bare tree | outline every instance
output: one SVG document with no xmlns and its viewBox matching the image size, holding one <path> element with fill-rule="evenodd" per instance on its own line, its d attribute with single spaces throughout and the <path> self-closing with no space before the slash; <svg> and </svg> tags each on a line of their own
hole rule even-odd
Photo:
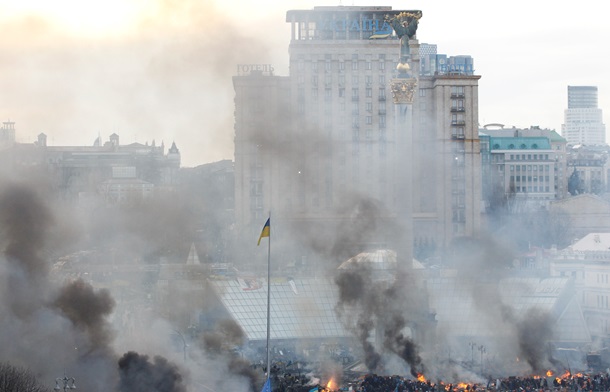
<svg viewBox="0 0 610 392">
<path fill-rule="evenodd" d="M 16 367 L 6 362 L 0 364 L 0 392 L 49 392 L 50 390 L 38 382 L 35 376 L 27 369 Z"/>
</svg>

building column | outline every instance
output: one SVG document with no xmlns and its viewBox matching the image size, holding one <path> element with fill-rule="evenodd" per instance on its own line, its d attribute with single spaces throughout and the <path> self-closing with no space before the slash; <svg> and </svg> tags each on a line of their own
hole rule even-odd
<svg viewBox="0 0 610 392">
<path fill-rule="evenodd" d="M 413 252 L 413 213 L 412 170 L 413 164 L 412 160 L 413 138 L 413 105 L 414 95 L 417 88 L 417 79 L 410 76 L 407 63 L 400 63 L 399 68 L 399 76 L 391 80 L 390 84 L 395 108 L 395 131 L 396 149 L 395 154 L 396 190 L 396 210 L 398 223 L 401 228 L 401 232 L 394 245 L 397 255 L 397 264 L 398 271 L 407 271 L 412 268 Z"/>
</svg>

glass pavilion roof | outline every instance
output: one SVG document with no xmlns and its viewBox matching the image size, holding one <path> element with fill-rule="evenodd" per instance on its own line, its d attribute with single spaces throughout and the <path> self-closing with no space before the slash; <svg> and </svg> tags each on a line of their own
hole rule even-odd
<svg viewBox="0 0 610 392">
<path fill-rule="evenodd" d="M 350 336 L 336 316 L 334 309 L 337 302 L 337 289 L 335 284 L 330 280 L 323 278 L 279 278 L 271 280 L 271 339 L 344 338 Z M 222 303 L 235 321 L 239 323 L 249 340 L 265 340 L 267 324 L 266 314 L 267 306 L 267 280 L 260 278 L 239 278 L 235 280 L 211 281 Z"/>
<path fill-rule="evenodd" d="M 512 309 L 516 318 L 523 318 L 530 309 L 548 312 L 555 321 L 556 341 L 571 342 L 587 342 L 591 339 L 571 282 L 568 278 L 509 278 L 489 286 L 480 282 L 470 284 L 455 277 L 427 279 L 430 309 L 436 313 L 437 329 L 454 337 L 481 337 L 502 334 L 497 322 L 490 323 L 490 311 L 486 307 L 504 304 Z M 338 318 L 334 310 L 338 300 L 337 285 L 329 278 L 274 278 L 271 282 L 271 339 L 327 339 L 351 337 Z M 210 281 L 220 300 L 233 319 L 241 326 L 249 341 L 266 340 L 267 280 L 260 278 L 242 278 L 237 279 Z M 486 297 L 484 306 L 473 299 L 477 296 Z M 492 295 L 485 295 L 485 290 L 491 290 Z"/>
</svg>

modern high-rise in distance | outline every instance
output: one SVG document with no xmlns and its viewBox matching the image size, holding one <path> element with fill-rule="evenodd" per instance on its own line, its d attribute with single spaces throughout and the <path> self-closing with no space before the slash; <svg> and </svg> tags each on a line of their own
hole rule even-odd
<svg viewBox="0 0 610 392">
<path fill-rule="evenodd" d="M 275 235 L 306 239 L 310 248 L 320 247 L 331 231 L 344 231 L 347 241 L 356 241 L 362 248 L 385 242 L 383 227 L 395 229 L 402 219 L 413 219 L 414 243 L 434 244 L 439 250 L 448 245 L 455 237 L 478 235 L 481 223 L 481 164 L 478 131 L 478 76 L 474 74 L 472 57 L 468 56 L 449 56 L 437 54 L 435 45 L 420 44 L 414 36 L 410 41 L 410 67 L 418 82 L 413 102 L 412 129 L 412 217 L 397 216 L 402 196 L 395 186 L 405 171 L 396 165 L 397 158 L 405 154 L 397 142 L 400 130 L 395 123 L 395 108 L 390 83 L 396 76 L 401 44 L 386 19 L 407 11 L 384 7 L 335 6 L 287 11 L 286 21 L 291 24 L 289 76 L 276 76 L 271 65 L 239 65 L 237 74 L 233 79 L 235 91 L 235 144 L 236 220 L 240 228 L 258 231 L 268 211 L 273 210 Z"/>
<path fill-rule="evenodd" d="M 595 86 L 568 86 L 568 107 L 564 112 L 564 124 L 562 124 L 562 135 L 570 144 L 601 145 L 606 144 L 605 126 L 602 116 L 602 109 L 598 108 L 598 88 Z"/>
</svg>

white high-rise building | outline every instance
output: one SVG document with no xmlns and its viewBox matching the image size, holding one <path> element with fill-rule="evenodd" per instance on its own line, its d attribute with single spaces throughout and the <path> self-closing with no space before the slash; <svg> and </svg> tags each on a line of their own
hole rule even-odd
<svg viewBox="0 0 610 392">
<path fill-rule="evenodd" d="M 598 108 L 598 90 L 596 86 L 568 86 L 568 107 L 564 112 L 564 124 L 562 124 L 562 136 L 567 139 L 568 143 L 573 144 L 600 145 L 606 144 L 605 126 L 602 116 L 602 109 Z"/>
</svg>

